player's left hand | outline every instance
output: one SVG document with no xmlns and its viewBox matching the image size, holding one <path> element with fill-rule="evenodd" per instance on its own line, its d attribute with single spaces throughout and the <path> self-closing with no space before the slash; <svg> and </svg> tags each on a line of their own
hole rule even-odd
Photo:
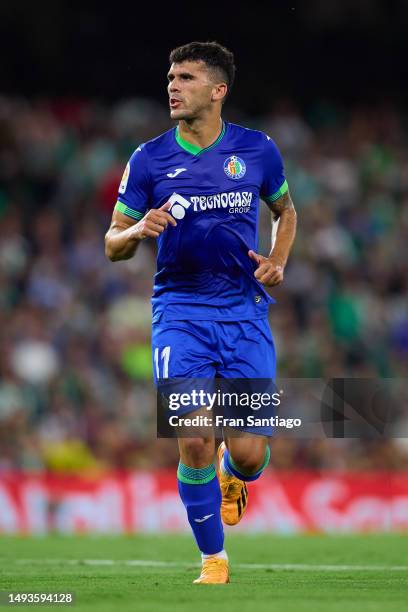
<svg viewBox="0 0 408 612">
<path fill-rule="evenodd" d="M 268 258 L 256 253 L 252 250 L 249 250 L 248 255 L 258 266 L 254 273 L 255 278 L 262 284 L 266 286 L 274 286 L 279 284 L 283 281 L 284 273 L 284 267 L 281 262 L 276 261 L 272 256 Z"/>
</svg>

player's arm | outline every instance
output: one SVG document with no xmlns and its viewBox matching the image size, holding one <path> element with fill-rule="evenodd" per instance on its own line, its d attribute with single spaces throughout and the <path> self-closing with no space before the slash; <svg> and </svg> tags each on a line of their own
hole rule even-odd
<svg viewBox="0 0 408 612">
<path fill-rule="evenodd" d="M 265 150 L 264 154 L 265 166 L 265 174 L 263 188 L 264 198 L 272 214 L 272 222 L 279 220 L 275 242 L 268 256 L 265 257 L 250 250 L 248 254 L 257 265 L 254 274 L 258 281 L 267 286 L 273 286 L 282 282 L 285 268 L 296 233 L 297 215 L 292 201 L 284 174 L 282 159 L 276 146 L 270 138 L 265 137 Z"/>
<path fill-rule="evenodd" d="M 297 215 L 289 190 L 276 201 L 268 205 L 272 212 L 273 220 L 279 220 L 275 242 L 269 255 L 269 259 L 284 269 L 286 265 L 296 234 L 297 219 Z"/>
<path fill-rule="evenodd" d="M 297 216 L 289 191 L 288 191 L 273 203 L 267 203 L 272 212 L 272 221 L 279 219 L 279 223 L 276 236 L 275 243 L 270 252 L 268 258 L 258 254 L 253 251 L 249 251 L 250 257 L 257 263 L 258 267 L 255 271 L 255 276 L 259 282 L 267 286 L 273 286 L 283 282 L 284 271 L 296 233 Z"/>
<path fill-rule="evenodd" d="M 124 214 L 115 208 L 113 213 L 110 227 L 105 236 L 105 252 L 107 257 L 112 261 L 125 260 L 131 258 L 135 253 L 140 242 L 146 238 L 157 238 L 167 228 L 169 224 L 176 226 L 176 221 L 167 211 L 172 204 L 166 202 L 161 208 L 149 210 L 143 218 L 137 222 L 132 218 Z"/>
<path fill-rule="evenodd" d="M 105 254 L 112 261 L 124 260 L 132 257 L 141 241 L 147 238 L 157 238 L 170 224 L 176 226 L 176 221 L 167 211 L 171 205 L 166 203 L 159 209 L 151 208 L 151 189 L 149 169 L 149 160 L 144 145 L 140 145 L 134 152 L 125 169 L 118 191 L 118 198 L 113 213 L 110 227 L 105 236 Z"/>
</svg>

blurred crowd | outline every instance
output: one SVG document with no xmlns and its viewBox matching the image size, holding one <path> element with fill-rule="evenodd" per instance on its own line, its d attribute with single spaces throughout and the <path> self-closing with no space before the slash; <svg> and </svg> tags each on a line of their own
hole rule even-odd
<svg viewBox="0 0 408 612">
<path fill-rule="evenodd" d="M 149 468 L 176 464 L 178 454 L 174 440 L 156 440 L 156 399 L 152 384 L 150 298 L 155 267 L 155 243 L 145 241 L 133 260 L 112 263 L 105 258 L 103 236 L 108 228 L 123 168 L 136 146 L 170 128 L 167 110 L 152 100 L 130 99 L 110 106 L 96 101 L 69 100 L 49 101 L 0 98 L 0 469 L 100 470 L 106 468 Z M 391 106 L 345 109 L 321 102 L 303 114 L 288 99 L 276 102 L 267 116 L 249 118 L 230 108 L 224 118 L 267 132 L 279 145 L 285 161 L 288 182 L 298 214 L 298 235 L 283 285 L 271 292 L 278 301 L 269 314 L 276 345 L 280 378 L 407 377 L 408 366 L 408 117 Z M 333 440 L 296 441 L 280 439 L 272 442 L 272 465 L 279 469 L 408 469 L 408 448 L 403 439 L 383 441 Z M 271 238 L 270 212 L 264 205 L 260 219 L 260 252 L 267 254 Z"/>
</svg>

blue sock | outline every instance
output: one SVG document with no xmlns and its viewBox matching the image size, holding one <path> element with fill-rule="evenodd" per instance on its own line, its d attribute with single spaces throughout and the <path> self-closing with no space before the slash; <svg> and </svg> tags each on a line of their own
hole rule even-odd
<svg viewBox="0 0 408 612">
<path fill-rule="evenodd" d="M 191 526 L 198 546 L 201 552 L 205 554 L 215 554 L 223 550 L 224 540 L 224 535 L 220 512 L 222 498 L 218 478 L 213 464 L 199 469 L 188 467 L 180 462 L 177 473 L 179 494 L 186 509 L 189 522 Z"/>
<path fill-rule="evenodd" d="M 270 449 L 267 445 L 264 461 L 260 469 L 254 474 L 249 475 L 242 472 L 236 465 L 233 461 L 227 448 L 225 450 L 223 458 L 223 467 L 226 472 L 234 476 L 243 481 L 249 482 L 257 480 L 261 475 L 264 470 L 267 466 L 269 462 L 270 458 Z"/>
</svg>

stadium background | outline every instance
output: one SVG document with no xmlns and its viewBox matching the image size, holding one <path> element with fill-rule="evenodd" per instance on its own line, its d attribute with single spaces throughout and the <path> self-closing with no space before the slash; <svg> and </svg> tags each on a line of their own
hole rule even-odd
<svg viewBox="0 0 408 612">
<path fill-rule="evenodd" d="M 278 302 L 270 312 L 281 377 L 406 377 L 408 361 L 408 165 L 406 37 L 408 6 L 402 1 L 358 0 L 316 2 L 234 3 L 224 9 L 207 4 L 192 14 L 191 4 L 182 2 L 171 8 L 143 7 L 143 18 L 137 9 L 87 2 L 74 9 L 70 3 L 45 1 L 34 12 L 29 2 L 3 2 L 0 7 L 0 49 L 2 60 L 0 119 L 0 532 L 92 531 L 109 532 L 184 529 L 186 521 L 175 488 L 176 447 L 173 441 L 155 439 L 155 399 L 151 385 L 150 328 L 151 322 L 149 298 L 155 266 L 154 243 L 144 243 L 134 260 L 112 264 L 104 257 L 103 244 L 124 165 L 136 146 L 170 127 L 165 92 L 168 50 L 192 39 L 215 39 L 233 49 L 238 67 L 237 80 L 225 110 L 225 119 L 266 131 L 278 143 L 286 163 L 288 180 L 299 217 L 299 232 L 283 286 L 272 291 Z M 256 484 L 244 528 L 290 532 L 309 530 L 335 531 L 408 529 L 408 446 L 405 440 L 319 440 L 277 440 L 271 444 L 271 465 L 260 490 Z M 266 206 L 261 217 L 260 251 L 266 253 L 270 232 Z"/>
</svg>

